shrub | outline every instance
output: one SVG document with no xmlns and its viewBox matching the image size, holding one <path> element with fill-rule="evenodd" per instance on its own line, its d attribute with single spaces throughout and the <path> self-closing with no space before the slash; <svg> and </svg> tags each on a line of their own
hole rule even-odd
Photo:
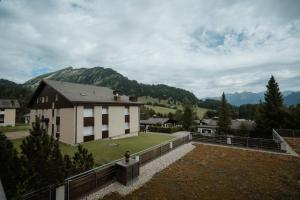
<svg viewBox="0 0 300 200">
<path fill-rule="evenodd" d="M 155 132 L 170 133 L 179 132 L 177 131 L 181 131 L 184 129 L 181 127 L 164 127 L 154 126 L 150 126 L 149 128 L 148 126 L 148 131 Z"/>
</svg>

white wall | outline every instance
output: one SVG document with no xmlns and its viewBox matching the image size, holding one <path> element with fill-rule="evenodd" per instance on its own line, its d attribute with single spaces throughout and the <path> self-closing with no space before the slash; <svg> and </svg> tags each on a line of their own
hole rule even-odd
<svg viewBox="0 0 300 200">
<path fill-rule="evenodd" d="M 130 133 L 134 133 L 139 132 L 139 107 L 137 106 L 130 106 L 129 110 L 130 118 L 130 122 L 129 127 L 130 125 Z"/>
<path fill-rule="evenodd" d="M 109 137 L 113 137 L 125 134 L 125 120 L 124 111 L 125 107 L 123 106 L 109 106 L 108 110 L 109 114 L 109 133 Z"/>
</svg>

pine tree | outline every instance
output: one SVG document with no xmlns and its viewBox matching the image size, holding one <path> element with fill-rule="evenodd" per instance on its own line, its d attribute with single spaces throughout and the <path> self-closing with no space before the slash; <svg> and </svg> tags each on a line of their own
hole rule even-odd
<svg viewBox="0 0 300 200">
<path fill-rule="evenodd" d="M 260 133 L 262 137 L 270 137 L 272 134 L 272 129 L 279 128 L 283 125 L 284 121 L 284 116 L 287 114 L 284 112 L 283 101 L 283 97 L 280 91 L 279 86 L 274 77 L 272 75 L 269 81 L 268 80 L 267 90 L 264 97 L 264 102 L 259 106 L 255 121 L 256 121 L 256 131 Z"/>
<path fill-rule="evenodd" d="M 20 161 L 18 157 L 17 152 L 13 146 L 12 142 L 8 140 L 6 136 L 2 133 L 0 131 L 0 175 L 2 183 L 7 199 L 18 199 L 21 191 L 20 192 L 21 181 L 20 183 L 22 169 L 20 163 Z"/>
<path fill-rule="evenodd" d="M 230 112 L 231 112 L 228 105 L 224 92 L 223 92 L 221 100 L 221 104 L 219 109 L 218 112 L 219 117 L 218 122 L 218 133 L 221 134 L 229 134 L 230 132 L 231 119 Z"/>
<path fill-rule="evenodd" d="M 92 154 L 87 152 L 89 151 L 88 150 L 84 148 L 83 147 L 83 146 L 79 144 L 76 152 L 73 157 L 73 161 L 74 173 L 78 173 L 91 169 L 94 165 L 94 159 Z"/>
<path fill-rule="evenodd" d="M 22 151 L 21 159 L 24 170 L 24 187 L 27 192 L 52 184 L 58 183 L 64 180 L 65 176 L 64 169 L 64 161 L 61 152 L 59 148 L 59 142 L 51 136 L 51 137 L 46 133 L 45 129 L 41 128 L 40 122 L 37 118 L 35 124 L 34 122 L 33 128 L 30 132 L 30 135 L 23 140 L 21 147 L 21 153 Z"/>
<path fill-rule="evenodd" d="M 189 131 L 191 127 L 193 119 L 193 108 L 192 104 L 188 101 L 186 100 L 184 104 L 184 110 L 182 118 L 183 126 L 183 128 L 188 131 Z"/>
</svg>

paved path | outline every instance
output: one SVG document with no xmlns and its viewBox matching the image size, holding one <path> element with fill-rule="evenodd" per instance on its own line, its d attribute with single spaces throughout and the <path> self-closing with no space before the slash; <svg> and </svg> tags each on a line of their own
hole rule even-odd
<svg viewBox="0 0 300 200">
<path fill-rule="evenodd" d="M 125 186 L 117 182 L 115 182 L 104 188 L 85 197 L 84 199 L 92 200 L 102 198 L 106 195 L 112 192 L 117 192 L 121 195 L 126 195 L 139 188 L 142 186 L 152 178 L 155 174 L 164 169 L 176 161 L 181 158 L 189 152 L 193 150 L 195 147 L 192 143 L 188 143 L 183 145 L 152 161 L 146 164 L 140 168 L 140 175 L 137 180 L 136 180 L 130 185 L 129 186 Z"/>
<path fill-rule="evenodd" d="M 25 130 L 27 131 L 23 131 L 9 132 L 8 132 L 4 134 L 8 137 L 7 138 L 11 140 L 23 138 L 29 135 L 29 131 Z"/>
</svg>

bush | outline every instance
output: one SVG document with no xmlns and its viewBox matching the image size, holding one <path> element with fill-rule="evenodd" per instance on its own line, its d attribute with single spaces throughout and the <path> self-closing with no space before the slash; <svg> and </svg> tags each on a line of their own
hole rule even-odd
<svg viewBox="0 0 300 200">
<path fill-rule="evenodd" d="M 149 128 L 148 126 L 148 131 L 153 132 L 157 132 L 168 133 L 172 133 L 180 131 L 184 130 L 183 129 L 182 127 L 166 127 L 168 128 L 164 127 L 154 126 L 150 126 Z"/>
</svg>

